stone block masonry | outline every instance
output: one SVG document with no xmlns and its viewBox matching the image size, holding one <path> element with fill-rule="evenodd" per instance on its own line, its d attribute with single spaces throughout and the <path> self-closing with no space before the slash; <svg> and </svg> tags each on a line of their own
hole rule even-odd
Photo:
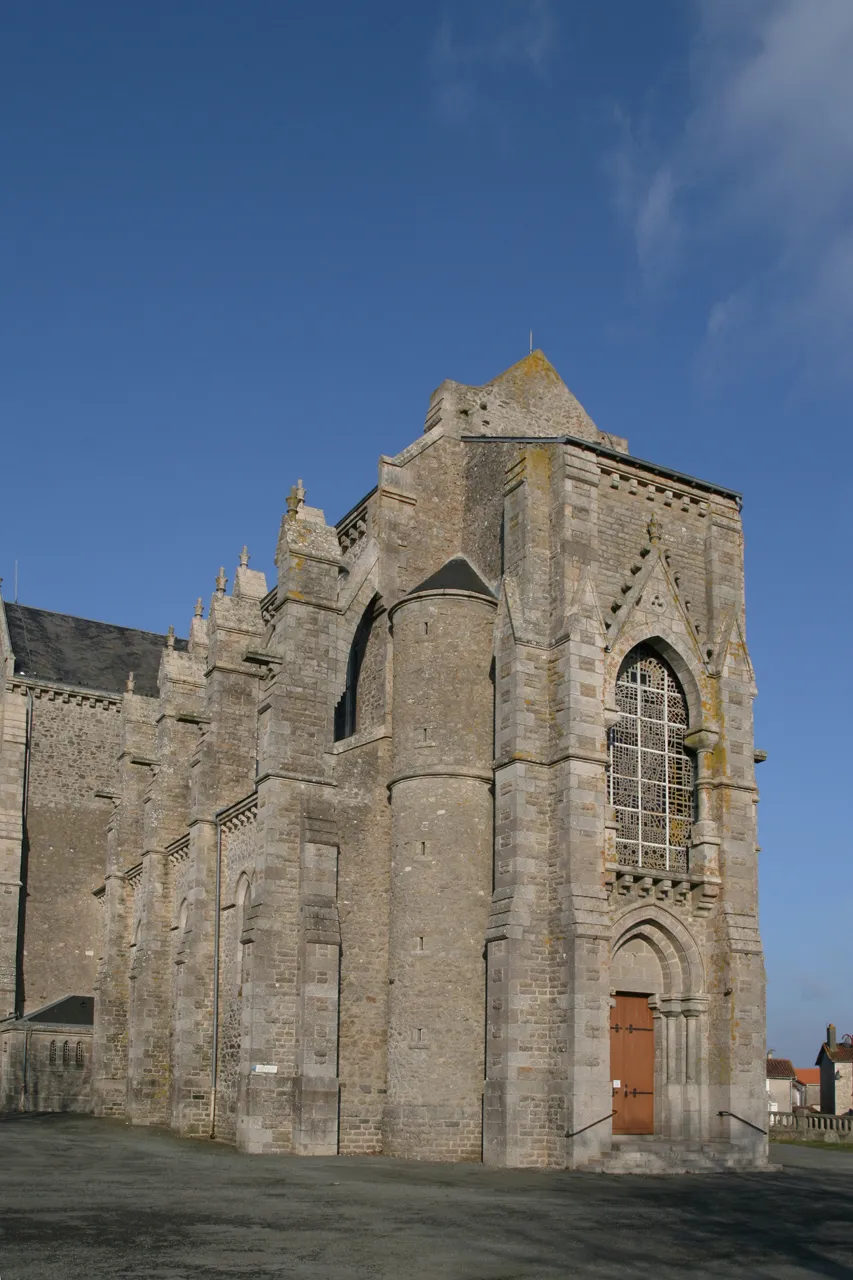
<svg viewBox="0 0 853 1280">
<path fill-rule="evenodd" d="M 72 921 L 99 920 L 99 938 L 74 981 L 97 983 L 92 1090 L 95 1111 L 232 1141 L 248 1153 L 377 1154 L 521 1167 L 640 1168 L 724 1167 L 756 1167 L 765 1163 L 764 1114 L 764 974 L 757 915 L 752 669 L 746 644 L 740 498 L 729 490 L 632 457 L 625 439 L 599 430 L 539 351 L 481 388 L 445 381 L 431 397 L 423 434 L 399 455 L 380 459 L 377 487 L 333 527 L 297 482 L 285 502 L 272 589 L 241 553 L 231 592 L 220 568 L 207 615 L 198 601 L 187 641 L 156 637 L 156 663 L 134 679 L 116 638 L 100 698 L 54 696 L 41 720 L 13 625 L 5 629 L 0 805 L 1 910 L 16 921 L 27 834 L 37 847 L 24 975 L 49 996 L 63 960 L 77 964 Z M 623 1081 L 611 1069 L 615 1009 L 642 1002 L 645 1058 L 618 1041 Z M 0 954 L 7 1003 L 18 998 L 22 951 L 17 941 Z M 60 806 L 65 844 L 51 838 Z"/>
</svg>

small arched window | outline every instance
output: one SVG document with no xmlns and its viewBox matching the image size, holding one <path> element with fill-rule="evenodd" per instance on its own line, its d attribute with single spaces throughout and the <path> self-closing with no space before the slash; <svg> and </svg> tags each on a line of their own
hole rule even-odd
<svg viewBox="0 0 853 1280">
<path fill-rule="evenodd" d="M 82 1068 L 84 1064 L 84 1051 L 82 1042 L 77 1042 L 75 1052 L 75 1067 Z"/>
<path fill-rule="evenodd" d="M 62 1057 L 63 1066 L 67 1065 L 70 1060 L 70 1046 L 68 1041 L 63 1042 Z"/>
<path fill-rule="evenodd" d="M 621 665 L 616 686 L 616 701 L 620 714 L 617 725 L 611 730 L 609 746 L 610 801 L 617 814 L 617 860 L 619 864 L 683 873 L 688 871 L 688 850 L 694 813 L 692 761 L 683 744 L 688 727 L 687 703 L 681 686 L 668 664 L 649 646 L 642 645 L 632 650 Z"/>
<path fill-rule="evenodd" d="M 52 1065 L 56 1064 L 57 1052 L 56 1040 L 51 1040 L 49 1047 L 49 1063 Z"/>
</svg>

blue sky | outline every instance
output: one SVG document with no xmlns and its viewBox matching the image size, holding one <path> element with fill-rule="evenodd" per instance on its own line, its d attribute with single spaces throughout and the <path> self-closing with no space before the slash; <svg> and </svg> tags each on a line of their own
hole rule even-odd
<svg viewBox="0 0 853 1280">
<path fill-rule="evenodd" d="M 848 0 L 599 0 L 462 0 L 439 3 L 149 0 L 144 4 L 6 0 L 3 21 L 0 241 L 2 483 L 0 569 L 8 599 L 17 558 L 22 602 L 150 629 L 186 631 L 196 595 L 209 595 L 220 562 L 231 574 L 244 541 L 268 575 L 287 489 L 303 476 L 310 500 L 335 520 L 374 484 L 378 454 L 395 452 L 419 435 L 430 390 L 446 377 L 481 384 L 526 353 L 529 329 L 601 428 L 627 436 L 635 453 L 745 492 L 749 640 L 758 678 L 757 742 L 770 756 L 761 768 L 762 920 L 769 976 L 769 1045 L 804 1066 L 813 1059 L 828 1018 L 853 1032 L 849 934 L 853 899 L 849 828 L 841 810 L 851 749 L 838 708 L 849 668 L 851 467 L 847 463 L 853 294 L 853 4 Z"/>
</svg>

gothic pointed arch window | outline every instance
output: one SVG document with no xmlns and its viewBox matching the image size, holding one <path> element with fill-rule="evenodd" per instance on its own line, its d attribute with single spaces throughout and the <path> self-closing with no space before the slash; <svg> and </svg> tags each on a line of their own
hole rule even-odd
<svg viewBox="0 0 853 1280">
<path fill-rule="evenodd" d="M 334 740 L 339 741 L 354 735 L 358 729 L 363 728 L 364 708 L 363 692 L 360 688 L 365 660 L 371 640 L 376 644 L 379 639 L 379 632 L 375 627 L 381 608 L 378 594 L 367 605 L 356 629 L 350 648 L 347 666 L 345 690 L 335 708 L 334 717 Z M 369 720 L 375 718 L 368 712 Z"/>
<path fill-rule="evenodd" d="M 688 850 L 694 813 L 694 764 L 683 743 L 688 729 L 688 708 L 684 692 L 672 669 L 650 645 L 639 645 L 629 653 L 621 665 L 616 684 L 616 702 L 620 715 L 609 737 L 609 791 L 617 822 L 617 858 L 618 864 L 684 873 L 688 871 Z"/>
</svg>

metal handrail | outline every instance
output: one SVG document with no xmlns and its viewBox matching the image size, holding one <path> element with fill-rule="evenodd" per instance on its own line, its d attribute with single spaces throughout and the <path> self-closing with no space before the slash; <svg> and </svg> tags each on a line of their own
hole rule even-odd
<svg viewBox="0 0 853 1280">
<path fill-rule="evenodd" d="M 597 1120 L 573 1132 L 566 1132 L 565 1137 L 567 1139 L 572 1138 L 611 1118 L 616 1114 L 615 1110 Z"/>
<path fill-rule="evenodd" d="M 760 1133 L 764 1136 L 768 1136 L 767 1131 L 733 1112 L 725 1110 L 722 1110 L 717 1113 L 721 1117 L 727 1116 L 736 1119 Z"/>
</svg>

